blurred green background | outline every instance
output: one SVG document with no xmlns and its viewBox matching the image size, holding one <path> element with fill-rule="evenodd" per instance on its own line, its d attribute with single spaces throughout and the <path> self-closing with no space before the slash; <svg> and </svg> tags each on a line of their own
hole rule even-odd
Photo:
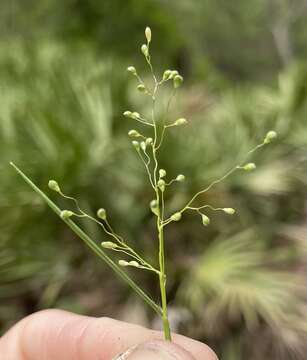
<svg viewBox="0 0 307 360">
<path fill-rule="evenodd" d="M 171 116 L 183 115 L 189 119 L 189 126 L 171 131 L 160 162 L 172 177 L 181 172 L 188 178 L 185 185 L 175 187 L 168 197 L 170 211 L 176 210 L 197 190 L 223 174 L 249 149 L 260 142 L 268 130 L 275 129 L 279 135 L 278 141 L 254 156 L 258 171 L 248 174 L 238 173 L 208 193 L 203 200 L 217 206 L 237 208 L 237 215 L 233 217 L 214 215 L 210 227 L 204 229 L 198 217 L 188 215 L 167 230 L 168 288 L 172 324 L 175 330 L 208 343 L 215 349 L 221 360 L 252 359 L 305 359 L 307 347 L 307 103 L 307 2 L 303 0 L 169 0 L 84 1 L 80 0 L 16 0 L 1 2 L 0 11 L 0 255 L 0 334 L 23 316 L 40 309 L 55 307 L 97 316 L 105 315 L 153 327 L 158 323 L 149 309 L 98 259 L 90 252 L 13 171 L 7 163 L 12 159 L 63 208 L 70 206 L 47 189 L 49 178 L 58 180 L 65 192 L 77 196 L 84 208 L 93 211 L 102 206 L 107 209 L 115 227 L 155 262 L 154 223 L 147 205 L 152 196 L 142 167 L 131 148 L 126 132 L 136 125 L 121 116 L 124 110 L 148 111 L 149 103 L 135 91 L 135 81 L 124 71 L 128 65 L 135 65 L 142 75 L 146 69 L 140 50 L 146 24 L 153 30 L 153 63 L 158 73 L 170 67 L 178 69 L 186 79 L 171 110 Z M 158 288 L 151 275 L 132 271 L 131 275 L 158 301 Z M 99 242 L 107 238 L 94 226 L 86 221 L 80 225 Z M 162 116 L 171 89 L 166 88 L 157 108 Z"/>
</svg>

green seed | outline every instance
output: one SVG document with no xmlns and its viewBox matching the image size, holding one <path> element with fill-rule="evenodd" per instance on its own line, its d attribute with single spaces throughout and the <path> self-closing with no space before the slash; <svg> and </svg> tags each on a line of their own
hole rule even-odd
<svg viewBox="0 0 307 360">
<path fill-rule="evenodd" d="M 180 75 L 176 75 L 174 78 L 173 83 L 174 81 L 174 88 L 176 88 L 180 87 L 183 82 L 183 77 Z"/>
<path fill-rule="evenodd" d="M 132 113 L 131 111 L 126 111 L 122 114 L 126 117 L 131 117 Z"/>
<path fill-rule="evenodd" d="M 172 71 L 171 70 L 167 70 L 165 71 L 164 71 L 163 75 L 163 79 L 164 81 L 169 79 L 172 73 Z"/>
<path fill-rule="evenodd" d="M 164 169 L 160 169 L 159 171 L 159 175 L 161 179 L 162 178 L 166 176 L 166 171 Z"/>
<path fill-rule="evenodd" d="M 106 220 L 107 214 L 106 215 L 106 210 L 104 208 L 100 208 L 97 212 L 97 217 L 103 220 Z"/>
<path fill-rule="evenodd" d="M 182 174 L 180 174 L 176 177 L 176 181 L 180 182 L 184 182 L 185 180 L 185 176 Z"/>
<path fill-rule="evenodd" d="M 148 43 L 152 42 L 151 41 L 152 36 L 151 29 L 148 27 L 146 27 L 145 32 L 145 36 L 146 38 Z"/>
<path fill-rule="evenodd" d="M 137 151 L 141 150 L 140 149 L 140 145 L 138 141 L 132 141 L 132 144 Z"/>
<path fill-rule="evenodd" d="M 101 245 L 103 248 L 110 249 L 116 249 L 118 247 L 117 244 L 114 243 L 109 241 L 105 241 L 107 242 L 102 242 Z"/>
<path fill-rule="evenodd" d="M 165 185 L 166 185 L 164 180 L 162 179 L 160 179 L 157 183 L 158 186 L 163 193 L 165 189 Z"/>
<path fill-rule="evenodd" d="M 270 143 L 277 138 L 277 133 L 274 131 L 269 131 L 266 135 L 264 142 L 266 144 Z"/>
<path fill-rule="evenodd" d="M 141 136 L 139 132 L 133 129 L 129 131 L 128 134 L 129 137 L 140 137 Z"/>
<path fill-rule="evenodd" d="M 137 87 L 137 90 L 140 92 L 144 93 L 146 90 L 145 86 L 143 84 L 139 84 Z"/>
<path fill-rule="evenodd" d="M 52 190 L 58 192 L 60 192 L 60 188 L 58 184 L 55 180 L 50 180 L 48 183 L 48 187 Z"/>
<path fill-rule="evenodd" d="M 145 44 L 144 43 L 141 47 L 141 50 L 145 57 L 149 56 L 148 55 L 148 46 Z"/>
<path fill-rule="evenodd" d="M 140 264 L 136 261 L 130 261 L 129 264 L 129 266 L 132 266 L 138 268 L 140 267 Z"/>
<path fill-rule="evenodd" d="M 231 208 L 223 208 L 222 210 L 227 214 L 231 215 L 235 214 L 236 210 L 235 212 L 235 209 Z"/>
<path fill-rule="evenodd" d="M 256 165 L 253 163 L 249 163 L 245 165 L 244 165 L 243 169 L 247 171 L 252 171 L 256 169 Z"/>
<path fill-rule="evenodd" d="M 118 263 L 119 265 L 124 267 L 129 266 L 129 263 L 127 261 L 123 260 L 119 260 Z"/>
<path fill-rule="evenodd" d="M 187 124 L 187 120 L 184 118 L 180 118 L 176 120 L 174 124 L 176 126 L 184 125 Z"/>
<path fill-rule="evenodd" d="M 147 138 L 145 141 L 146 145 L 148 145 L 148 146 L 153 144 L 153 139 L 151 138 Z"/>
<path fill-rule="evenodd" d="M 210 218 L 204 214 L 202 214 L 202 222 L 204 226 L 208 226 L 210 223 Z"/>
<path fill-rule="evenodd" d="M 67 210 L 63 210 L 60 215 L 62 219 L 66 220 L 70 218 L 70 217 L 74 215 L 75 214 L 71 211 Z"/>
<path fill-rule="evenodd" d="M 182 218 L 182 214 L 179 212 L 174 213 L 171 217 L 170 217 L 172 221 L 178 221 Z"/>
<path fill-rule="evenodd" d="M 134 75 L 136 75 L 137 74 L 136 69 L 134 66 L 129 66 L 127 69 L 128 72 L 130 72 Z"/>
</svg>

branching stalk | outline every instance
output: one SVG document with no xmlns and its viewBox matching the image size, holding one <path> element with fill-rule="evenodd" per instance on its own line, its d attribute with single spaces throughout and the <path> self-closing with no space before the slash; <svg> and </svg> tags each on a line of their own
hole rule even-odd
<svg viewBox="0 0 307 360">
<path fill-rule="evenodd" d="M 186 124 L 187 120 L 182 117 L 171 123 L 166 123 L 166 117 L 177 88 L 182 84 L 184 78 L 175 70 L 165 70 L 161 80 L 157 79 L 153 67 L 149 50 L 151 39 L 151 30 L 147 26 L 145 33 L 147 44 L 142 45 L 141 50 L 149 66 L 152 77 L 152 87 L 148 87 L 139 75 L 134 67 L 130 66 L 127 70 L 133 74 L 139 82 L 138 90 L 146 95 L 150 95 L 152 104 L 150 121 L 136 112 L 125 111 L 124 116 L 132 119 L 152 129 L 151 137 L 147 138 L 136 130 L 130 130 L 128 134 L 130 137 L 141 138 L 143 141 L 131 141 L 145 167 L 152 190 L 154 198 L 149 205 L 156 218 L 156 226 L 158 245 L 157 261 L 159 265 L 155 267 L 147 261 L 125 241 L 123 237 L 117 234 L 109 223 L 105 209 L 101 208 L 97 213 L 99 220 L 83 211 L 75 198 L 65 195 L 55 180 L 50 180 L 48 186 L 65 198 L 74 202 L 79 213 L 68 210 L 60 210 L 15 164 L 10 164 L 25 181 L 71 229 L 75 233 L 129 285 L 162 319 L 165 340 L 171 341 L 171 332 L 168 314 L 166 285 L 167 281 L 165 258 L 164 227 L 174 221 L 180 221 L 183 213 L 187 210 L 192 210 L 200 215 L 204 226 L 209 226 L 210 218 L 204 212 L 206 208 L 215 211 L 222 211 L 229 215 L 235 214 L 235 209 L 227 207 L 226 208 L 216 207 L 207 204 L 199 206 L 192 206 L 195 200 L 238 170 L 252 171 L 257 167 L 254 163 L 243 164 L 243 162 L 231 169 L 224 175 L 193 195 L 183 208 L 167 218 L 164 217 L 166 211 L 164 197 L 166 190 L 175 182 L 182 182 L 186 179 L 182 173 L 175 178 L 166 182 L 166 170 L 159 168 L 159 152 L 168 129 Z M 100 226 L 108 236 L 112 237 L 112 241 L 101 242 L 102 247 L 127 256 L 130 261 L 119 260 L 118 265 L 87 235 L 83 231 L 76 223 L 71 220 L 73 216 L 90 219 Z M 126 273 L 120 266 L 137 268 L 152 272 L 159 277 L 161 305 L 156 304 Z M 159 130 L 155 112 L 156 100 L 159 88 L 168 81 L 172 82 L 174 90 L 168 102 L 165 116 L 162 122 L 162 131 Z M 274 140 L 277 135 L 274 131 L 269 131 L 263 142 L 248 152 L 246 158 L 257 150 Z"/>
</svg>

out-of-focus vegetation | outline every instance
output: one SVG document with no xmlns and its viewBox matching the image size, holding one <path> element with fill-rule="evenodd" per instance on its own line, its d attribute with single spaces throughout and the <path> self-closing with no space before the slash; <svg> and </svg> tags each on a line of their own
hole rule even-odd
<svg viewBox="0 0 307 360">
<path fill-rule="evenodd" d="M 272 128 L 279 133 L 278 142 L 255 155 L 256 171 L 249 174 L 238 173 L 206 195 L 205 202 L 237 208 L 236 217 L 216 216 L 209 229 L 204 229 L 198 220 L 187 215 L 182 221 L 168 229 L 167 241 L 170 307 L 176 329 L 212 345 L 222 360 L 243 359 L 304 359 L 307 341 L 307 291 L 306 287 L 307 227 L 306 197 L 307 181 L 307 46 L 306 5 L 304 1 L 188 1 L 90 1 L 64 0 L 60 5 L 54 0 L 24 2 L 15 0 L 13 4 L 1 3 L 0 76 L 1 101 L 0 116 L 0 327 L 2 332 L 18 319 L 38 309 L 53 306 L 95 315 L 108 315 L 153 326 L 155 319 L 118 279 L 80 243 L 7 165 L 12 159 L 46 191 L 49 178 L 55 178 L 67 192 L 77 195 L 83 207 L 93 211 L 102 206 L 108 209 L 116 228 L 138 244 L 148 258 L 153 256 L 154 228 L 148 206 L 151 196 L 142 167 L 131 148 L 126 133 L 134 125 L 121 116 L 123 110 L 143 107 L 144 113 L 149 109 L 146 101 L 140 103 L 133 83 L 124 72 L 130 62 L 142 69 L 137 54 L 145 25 L 150 25 L 154 32 L 154 61 L 161 72 L 161 66 L 180 69 L 186 76 L 186 85 L 173 105 L 171 115 L 184 114 L 190 121 L 189 126 L 172 132 L 164 148 L 163 166 L 173 176 L 179 171 L 187 176 L 186 185 L 169 198 L 170 211 L 176 210 L 196 190 L 223 174 L 232 166 Z M 135 272 L 136 280 L 156 297 L 158 293 L 149 276 Z M 86 222 L 80 224 L 100 242 L 103 234 Z M 163 116 L 166 104 L 160 103 L 158 112 Z M 59 205 L 66 208 L 67 204 L 58 198 Z M 170 94 L 165 90 L 165 100 Z"/>
</svg>

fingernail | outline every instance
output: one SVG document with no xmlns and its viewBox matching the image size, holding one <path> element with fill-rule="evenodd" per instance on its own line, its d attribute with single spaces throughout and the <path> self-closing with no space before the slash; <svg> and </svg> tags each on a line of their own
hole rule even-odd
<svg viewBox="0 0 307 360">
<path fill-rule="evenodd" d="M 114 358 L 111 360 L 124 360 L 128 359 L 128 356 L 130 356 L 132 352 L 133 352 L 136 347 L 134 347 L 127 350 L 127 351 L 123 353 L 118 355 Z"/>
<path fill-rule="evenodd" d="M 114 360 L 173 360 L 196 360 L 192 356 L 182 349 L 176 345 L 172 343 L 168 343 L 159 341 L 152 342 L 146 343 L 133 348 L 122 354 L 113 359 Z"/>
</svg>

